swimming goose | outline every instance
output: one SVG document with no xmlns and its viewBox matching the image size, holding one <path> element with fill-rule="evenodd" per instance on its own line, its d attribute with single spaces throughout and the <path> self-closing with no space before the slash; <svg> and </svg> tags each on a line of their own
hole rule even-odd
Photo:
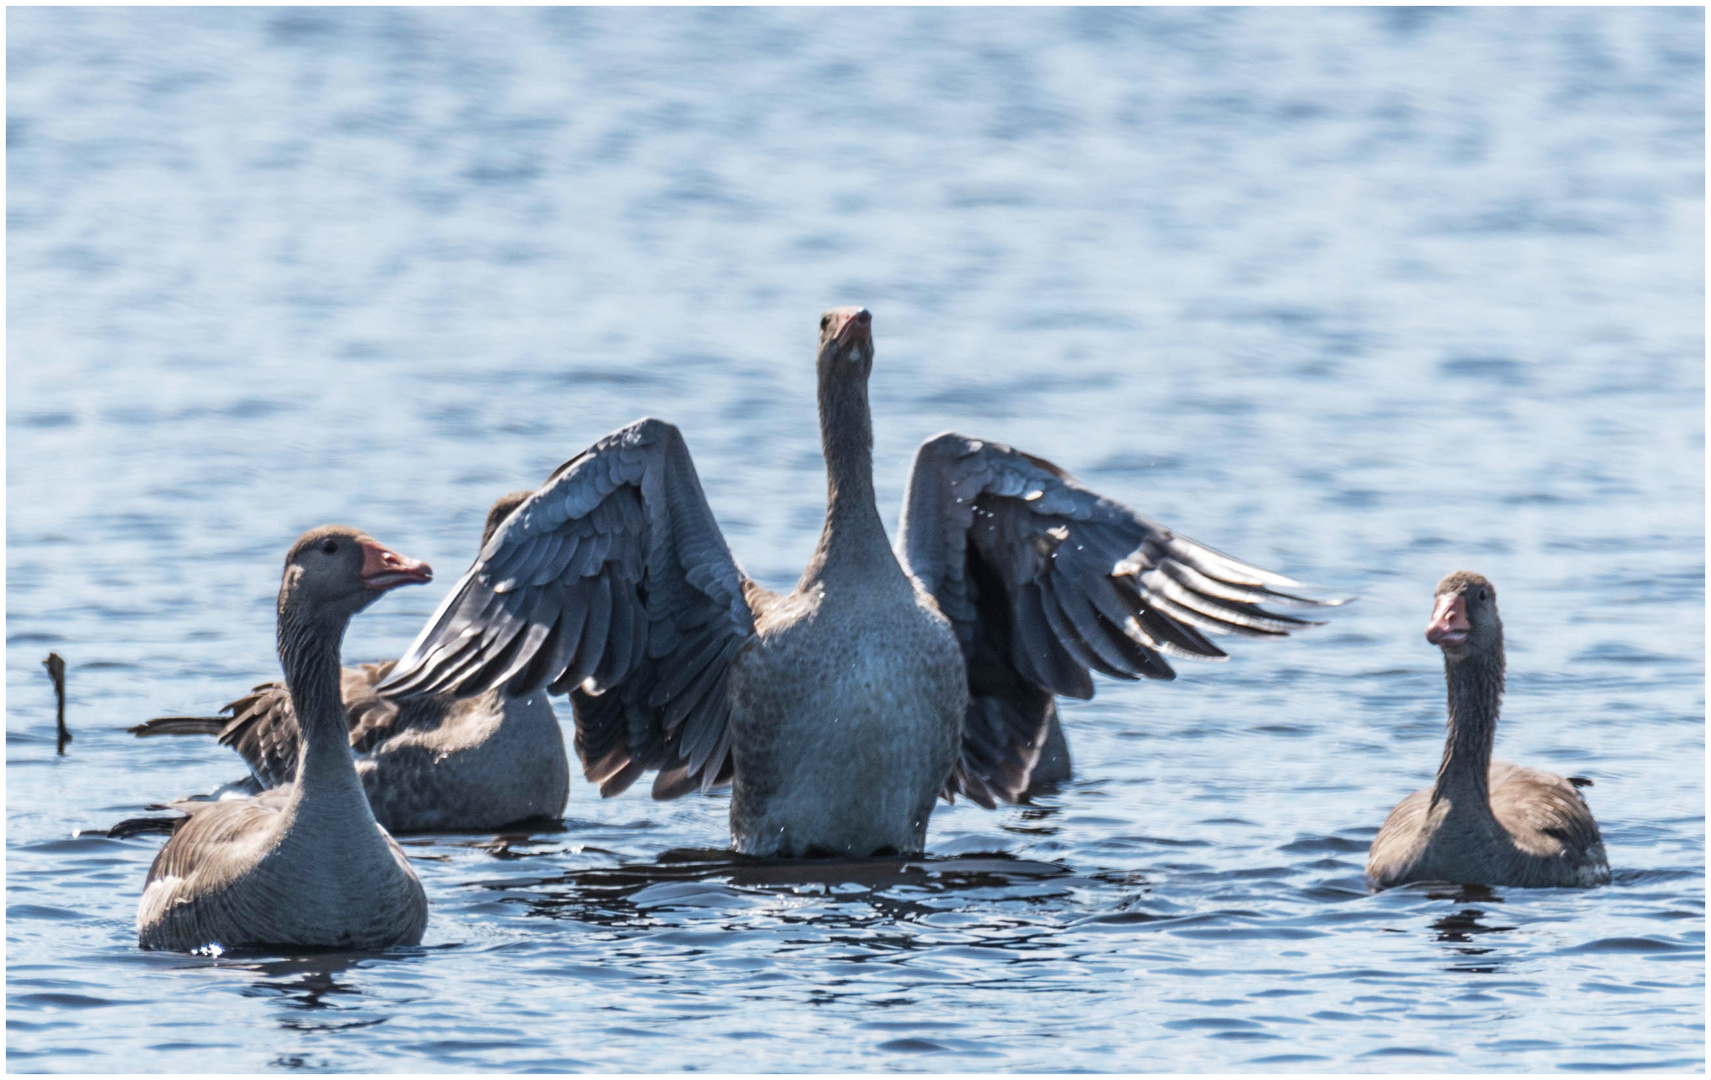
<svg viewBox="0 0 1711 1080">
<path fill-rule="evenodd" d="M 1391 812 L 1370 848 L 1367 878 L 1378 889 L 1415 881 L 1441 881 L 1517 887 L 1592 886 L 1609 883 L 1610 873 L 1598 826 L 1575 784 L 1557 775 L 1491 759 L 1505 675 L 1503 633 L 1493 585 L 1479 574 L 1459 570 L 1445 577 L 1437 586 L 1435 609 L 1425 637 L 1443 652 L 1448 695 L 1448 738 L 1435 784 L 1411 794 Z"/>
<path fill-rule="evenodd" d="M 388 550 L 361 532 L 341 526 L 325 526 L 303 534 L 288 554 L 278 604 L 278 651 L 303 733 L 295 783 L 248 799 L 173 804 L 188 813 L 152 863 L 138 910 L 138 938 L 142 948 L 192 951 L 215 944 L 226 951 L 274 946 L 373 949 L 420 942 L 427 918 L 426 894 L 401 849 L 373 817 L 350 755 L 339 691 L 339 649 L 348 620 L 389 588 L 431 581 L 430 567 Z"/>
<path fill-rule="evenodd" d="M 564 465 L 502 525 L 381 686 L 386 693 L 548 689 L 571 695 L 584 774 L 612 796 L 652 769 L 656 799 L 734 781 L 729 823 L 738 852 L 781 857 L 920 853 L 935 798 L 960 793 L 987 807 L 1022 796 L 1049 730 L 1055 694 L 1091 697 L 1090 670 L 1125 679 L 1174 677 L 1162 654 L 1224 657 L 1203 631 L 1278 637 L 1306 623 L 1258 608 L 1294 582 L 1216 553 L 1082 487 L 1051 463 L 997 444 L 948 433 L 929 439 L 915 455 L 896 552 L 889 546 L 874 499 L 868 381 L 874 353 L 869 311 L 847 306 L 824 313 L 816 363 L 822 444 L 828 471 L 827 513 L 818 546 L 793 592 L 776 595 L 747 578 L 721 536 L 678 428 L 651 417 L 619 429 Z"/>
<path fill-rule="evenodd" d="M 468 699 L 442 694 L 396 701 L 380 695 L 376 688 L 395 662 L 342 668 L 341 693 L 357 769 L 376 819 L 392 833 L 496 829 L 529 818 L 556 818 L 562 813 L 569 791 L 569 761 L 557 718 L 544 690 L 512 696 L 497 688 Z M 288 785 L 294 780 L 301 734 L 285 684 L 271 681 L 224 707 L 222 717 L 162 717 L 128 729 L 139 736 L 208 734 L 237 751 L 250 767 L 257 790 Z M 496 528 L 532 492 L 520 491 L 499 498 L 489 512 L 482 539 L 483 547 Z"/>
</svg>

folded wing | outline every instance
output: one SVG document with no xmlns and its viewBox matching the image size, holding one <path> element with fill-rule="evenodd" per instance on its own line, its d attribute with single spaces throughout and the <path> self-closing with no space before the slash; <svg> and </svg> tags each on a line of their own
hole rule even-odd
<svg viewBox="0 0 1711 1080">
<path fill-rule="evenodd" d="M 250 693 L 222 707 L 222 715 L 206 717 L 183 716 L 158 718 L 127 729 L 138 736 L 210 734 L 242 756 L 262 790 L 293 783 L 301 745 L 301 731 L 288 690 L 282 681 L 259 684 Z M 347 713 L 353 751 L 365 754 L 393 735 L 408 728 L 432 726 L 442 716 L 446 702 L 417 698 L 401 706 L 376 694 L 375 685 L 392 670 L 391 662 L 342 669 L 342 697 Z"/>
</svg>

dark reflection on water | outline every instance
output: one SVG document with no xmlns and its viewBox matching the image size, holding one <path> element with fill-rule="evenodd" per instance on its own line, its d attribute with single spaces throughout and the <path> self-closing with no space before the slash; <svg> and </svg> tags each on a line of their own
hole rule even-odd
<svg viewBox="0 0 1711 1080">
<path fill-rule="evenodd" d="M 1486 917 L 1486 913 L 1477 909 L 1464 909 L 1458 912 L 1439 918 L 1432 923 L 1432 929 L 1438 931 L 1437 941 L 1464 943 L 1474 940 L 1473 935 L 1504 932 L 1516 929 L 1512 926 L 1490 926 L 1482 924 L 1480 920 Z M 1456 951 L 1471 955 L 1477 955 L 1491 951 L 1487 949 L 1459 949 Z"/>
<path fill-rule="evenodd" d="M 362 993 L 354 983 L 337 979 L 340 974 L 355 966 L 355 961 L 341 957 L 284 960 L 256 965 L 250 969 L 266 976 L 242 992 L 247 996 L 274 997 L 295 1008 L 316 1010 L 340 1007 L 339 996 Z M 335 1021 L 324 1024 L 310 1024 L 298 1019 L 282 1020 L 284 1026 L 300 1030 L 329 1030 L 350 1026 L 363 1026 L 381 1021 L 377 1019 L 343 1023 Z"/>
<path fill-rule="evenodd" d="M 1704 17 L 1699 9 L 335 9 L 24 8 L 7 12 L 7 1066 L 17 1071 L 1589 1070 L 1702 1067 L 1704 1004 Z M 149 716 L 207 711 L 275 672 L 273 601 L 283 546 L 309 525 L 343 519 L 439 567 L 462 568 L 493 496 L 535 482 L 609 429 L 651 413 L 681 426 L 727 539 L 762 584 L 788 589 L 815 544 L 825 505 L 810 356 L 816 314 L 850 301 L 875 311 L 875 483 L 890 528 L 918 441 L 947 428 L 1025 448 L 1188 536 L 1360 600 L 1299 640 L 1232 643 L 1232 661 L 1062 704 L 1077 777 L 1025 807 L 940 806 L 924 859 L 775 865 L 726 854 L 728 797 L 602 799 L 579 780 L 562 820 L 487 834 L 403 838 L 434 905 L 424 946 L 363 955 L 177 957 L 135 949 L 134 906 L 160 838 L 93 835 L 162 798 L 212 790 L 239 770 L 211 739 L 135 741 L 122 729 Z M 1498 755 L 1585 779 L 1616 873 L 1595 892 L 1422 885 L 1371 895 L 1362 877 L 1367 845 L 1396 800 L 1429 781 L 1442 749 L 1443 671 L 1419 634 L 1433 582 L 1458 566 L 1484 571 L 1502 588 L 1510 675 Z M 351 660 L 397 656 L 444 591 L 439 585 L 378 603 L 350 629 Z M 67 658 L 68 755 L 56 756 L 48 649 Z"/>
<path fill-rule="evenodd" d="M 661 854 L 653 863 L 591 868 L 528 884 L 529 891 L 544 894 L 527 899 L 531 914 L 617 925 L 659 925 L 654 914 L 677 909 L 742 907 L 748 898 L 825 897 L 836 911 L 815 913 L 851 929 L 921 919 L 946 908 L 934 902 L 947 899 L 956 907 L 996 899 L 1057 906 L 1076 888 L 1110 884 L 1099 875 L 1079 880 L 1063 865 L 1023 860 L 1005 852 L 907 860 L 900 859 L 768 861 L 715 850 L 672 850 Z M 508 892 L 521 887 L 515 882 L 483 886 Z"/>
</svg>

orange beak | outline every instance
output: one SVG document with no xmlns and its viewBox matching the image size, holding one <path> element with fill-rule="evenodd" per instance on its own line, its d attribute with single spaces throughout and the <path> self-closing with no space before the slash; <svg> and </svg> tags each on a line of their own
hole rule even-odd
<svg viewBox="0 0 1711 1080">
<path fill-rule="evenodd" d="M 1466 616 L 1464 599 L 1458 592 L 1438 596 L 1432 619 L 1425 631 L 1426 640 L 1433 645 L 1456 645 L 1465 642 L 1470 626 Z"/>
<path fill-rule="evenodd" d="M 430 566 L 424 562 L 407 558 L 373 541 L 367 541 L 361 544 L 364 558 L 361 574 L 367 589 L 381 591 L 404 585 L 426 583 L 432 581 L 432 571 Z"/>
</svg>

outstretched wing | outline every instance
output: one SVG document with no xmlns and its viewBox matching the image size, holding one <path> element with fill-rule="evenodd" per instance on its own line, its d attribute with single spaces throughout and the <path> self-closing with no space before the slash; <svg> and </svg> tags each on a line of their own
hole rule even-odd
<svg viewBox="0 0 1711 1080">
<path fill-rule="evenodd" d="M 387 696 L 450 691 L 466 696 L 503 684 L 512 695 L 543 687 L 572 694 L 577 724 L 576 746 L 588 778 L 609 795 L 622 791 L 647 769 L 663 770 L 654 794 L 664 797 L 729 778 L 726 677 L 730 657 L 754 631 L 745 593 L 747 582 L 713 518 L 680 431 L 661 420 L 645 419 L 612 433 L 560 468 L 498 527 L 479 556 L 378 689 Z"/>
<path fill-rule="evenodd" d="M 1263 610 L 1261 602 L 1322 603 L 1278 590 L 1298 586 L 1292 580 L 1248 565 L 1159 526 L 1131 510 L 1085 488 L 1051 462 L 999 445 L 947 432 L 922 443 L 913 464 L 898 543 L 899 556 L 953 622 L 968 663 L 970 692 L 961 759 L 947 787 L 987 806 L 1020 796 L 1046 737 L 1052 694 L 1090 698 L 1093 670 L 1120 679 L 1175 678 L 1165 655 L 1218 659 L 1227 656 L 1206 634 L 1277 637 L 1313 622 Z"/>
</svg>

